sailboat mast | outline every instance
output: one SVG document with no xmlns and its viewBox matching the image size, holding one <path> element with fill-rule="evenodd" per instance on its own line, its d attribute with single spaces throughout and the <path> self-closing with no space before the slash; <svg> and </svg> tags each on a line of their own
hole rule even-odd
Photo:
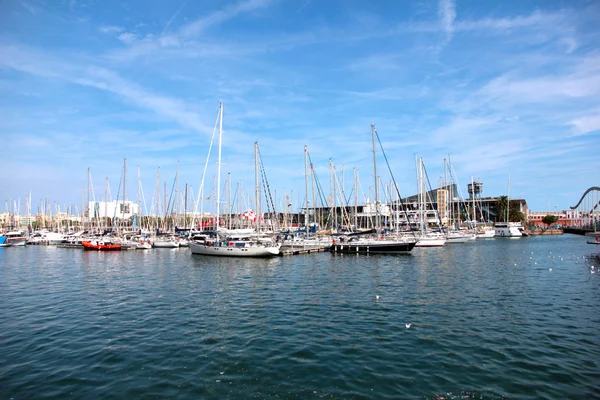
<svg viewBox="0 0 600 400">
<path fill-rule="evenodd" d="M 228 172 L 227 187 L 227 192 L 226 190 L 227 198 L 226 202 L 227 208 L 226 207 L 227 213 L 227 223 L 228 229 L 232 230 L 232 209 L 231 200 L 232 202 L 231 195 L 231 174 L 232 173 Z"/>
<path fill-rule="evenodd" d="M 141 186 L 140 167 L 138 164 L 137 173 L 138 182 L 137 203 L 138 207 L 137 214 L 137 222 L 140 226 L 140 229 L 142 225 L 141 222 L 141 193 L 140 195 Z"/>
<path fill-rule="evenodd" d="M 108 214 L 107 210 L 108 202 L 108 177 L 106 177 L 105 182 L 105 191 L 104 202 L 105 208 L 104 212 L 105 228 L 103 229 L 107 230 L 108 228 Z"/>
<path fill-rule="evenodd" d="M 308 201 L 309 203 L 308 184 L 308 174 L 307 151 L 307 147 L 305 144 L 304 149 L 304 155 L 305 177 L 305 196 L 306 200 L 305 205 L 306 212 L 305 213 L 305 231 L 306 229 L 305 236 L 308 237 L 309 235 L 309 208 Z"/>
<path fill-rule="evenodd" d="M 510 173 L 509 171 L 508 180 L 507 199 L 507 207 L 506 220 L 507 224 L 511 221 L 509 220 L 510 206 Z"/>
<path fill-rule="evenodd" d="M 91 172 L 90 171 L 90 167 L 88 167 L 88 182 L 87 199 L 88 207 L 87 205 L 88 221 L 88 228 L 91 232 L 91 214 L 89 204 L 90 206 L 90 176 Z"/>
<path fill-rule="evenodd" d="M 320 220 L 317 216 L 316 204 L 315 185 L 315 178 L 314 167 L 311 161 L 310 166 L 311 183 L 311 187 L 313 206 L 313 218 L 314 220 L 317 225 Z M 318 226 L 315 227 L 318 228 Z M 316 233 L 316 228 L 315 231 Z"/>
<path fill-rule="evenodd" d="M 222 137 L 222 131 L 223 109 L 223 103 L 221 100 L 220 104 L 219 123 L 219 142 L 218 151 L 217 174 L 217 193 L 216 216 L 216 226 L 217 238 L 218 236 L 218 232 L 220 213 L 220 181 L 221 159 Z"/>
<path fill-rule="evenodd" d="M 258 142 L 255 142 L 255 149 L 254 147 L 255 155 L 255 208 L 255 212 L 256 224 L 257 232 L 260 232 L 260 220 L 259 215 L 260 217 L 259 202 L 259 181 L 258 158 Z"/>
<path fill-rule="evenodd" d="M 476 211 L 476 204 L 475 195 L 476 193 L 474 183 L 474 179 L 472 175 L 471 180 L 471 189 L 472 195 L 473 215 L 473 224 L 475 224 L 477 220 Z"/>
<path fill-rule="evenodd" d="M 126 183 L 126 158 L 124 158 L 123 177 L 123 183 L 124 181 L 123 190 L 123 206 L 121 212 L 122 210 L 122 218 L 120 219 L 124 220 L 124 216 L 127 198 Z"/>
<path fill-rule="evenodd" d="M 335 208 L 335 196 L 333 184 L 333 165 L 331 157 L 329 160 L 330 171 L 329 172 L 329 183 L 330 189 L 329 204 L 331 208 L 330 213 L 331 211 L 332 221 L 332 228 L 334 231 L 337 227 L 337 224 Z"/>
<path fill-rule="evenodd" d="M 379 230 L 380 226 L 379 204 L 379 191 L 377 171 L 376 162 L 376 157 L 375 134 L 375 125 L 371 124 L 372 141 L 373 155 L 374 175 L 375 193 L 375 209 L 376 213 L 375 224 L 375 228 Z"/>
<path fill-rule="evenodd" d="M 422 231 L 421 226 L 421 190 L 420 179 L 418 161 L 417 155 L 415 152 L 415 171 L 416 175 L 417 191 L 417 201 L 418 207 L 416 211 L 416 219 L 419 227 L 419 231 Z"/>
<path fill-rule="evenodd" d="M 173 221 L 174 226 L 177 226 L 177 220 L 179 209 L 180 204 L 179 203 L 179 175 L 178 177 L 179 169 L 179 159 L 177 162 L 176 176 L 175 179 L 175 193 L 173 205 L 172 209 Z"/>
<path fill-rule="evenodd" d="M 355 230 L 358 230 L 358 215 L 357 211 L 358 199 L 358 194 L 357 189 L 358 191 L 357 184 L 357 171 L 355 167 L 354 170 L 353 188 L 354 192 L 354 222 Z"/>
</svg>

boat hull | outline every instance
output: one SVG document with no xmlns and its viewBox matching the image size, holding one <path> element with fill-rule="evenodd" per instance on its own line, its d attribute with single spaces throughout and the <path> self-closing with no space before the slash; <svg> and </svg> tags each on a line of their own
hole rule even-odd
<svg viewBox="0 0 600 400">
<path fill-rule="evenodd" d="M 409 253 L 415 246 L 417 242 L 400 242 L 383 240 L 381 241 L 348 242 L 342 243 L 337 243 L 332 245 L 330 250 L 332 253 L 355 254 L 398 254 Z"/>
<path fill-rule="evenodd" d="M 179 248 L 179 243 L 170 241 L 154 241 L 152 245 L 153 248 Z"/>
<path fill-rule="evenodd" d="M 495 233 L 494 237 L 498 237 L 517 238 L 523 237 L 523 234 L 519 228 L 515 227 L 496 227 L 495 229 Z"/>
<path fill-rule="evenodd" d="M 249 257 L 264 258 L 276 256 L 280 253 L 279 247 L 251 246 L 217 246 L 200 243 L 190 242 L 189 247 L 192 254 L 201 255 L 225 257 Z"/>
<path fill-rule="evenodd" d="M 122 248 L 121 244 L 111 244 L 95 243 L 87 241 L 81 241 L 85 251 L 86 250 L 107 251 L 120 251 Z"/>
<path fill-rule="evenodd" d="M 13 239 L 7 239 L 6 243 L 7 245 L 15 247 L 16 246 L 25 246 L 27 242 L 25 238 L 15 238 Z"/>
<path fill-rule="evenodd" d="M 457 243 L 465 243 L 471 241 L 473 241 L 478 237 L 474 234 L 449 234 L 446 240 L 447 245 L 448 244 Z"/>
<path fill-rule="evenodd" d="M 422 238 L 417 242 L 416 247 L 440 247 L 444 246 L 446 242 L 446 238 Z"/>
<path fill-rule="evenodd" d="M 477 238 L 480 239 L 485 239 L 494 238 L 495 236 L 495 231 L 492 229 L 488 230 L 480 231 L 477 232 Z"/>
</svg>

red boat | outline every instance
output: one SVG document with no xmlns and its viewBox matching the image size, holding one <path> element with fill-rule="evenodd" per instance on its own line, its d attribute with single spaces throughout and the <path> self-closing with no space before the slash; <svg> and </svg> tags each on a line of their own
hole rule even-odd
<svg viewBox="0 0 600 400">
<path fill-rule="evenodd" d="M 86 241 L 82 241 L 82 244 L 84 248 L 84 250 L 88 250 L 111 251 L 120 251 L 122 247 L 121 244 L 110 243 L 106 242 Z"/>
</svg>

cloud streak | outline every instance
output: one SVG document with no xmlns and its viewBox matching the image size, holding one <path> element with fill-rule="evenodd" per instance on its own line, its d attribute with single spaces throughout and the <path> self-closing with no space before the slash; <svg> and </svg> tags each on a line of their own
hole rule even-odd
<svg viewBox="0 0 600 400">
<path fill-rule="evenodd" d="M 441 28 L 445 33 L 446 37 L 445 39 L 445 43 L 450 42 L 455 28 L 454 25 L 456 17 L 456 5 L 454 0 L 439 0 L 438 11 L 438 15 L 440 20 Z"/>
</svg>

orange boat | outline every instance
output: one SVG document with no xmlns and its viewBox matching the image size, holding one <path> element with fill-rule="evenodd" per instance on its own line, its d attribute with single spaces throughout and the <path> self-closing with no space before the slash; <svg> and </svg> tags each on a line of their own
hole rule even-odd
<svg viewBox="0 0 600 400">
<path fill-rule="evenodd" d="M 110 251 L 120 251 L 122 247 L 121 244 L 119 244 L 91 241 L 82 241 L 82 244 L 84 248 L 84 250 L 89 250 Z"/>
</svg>

